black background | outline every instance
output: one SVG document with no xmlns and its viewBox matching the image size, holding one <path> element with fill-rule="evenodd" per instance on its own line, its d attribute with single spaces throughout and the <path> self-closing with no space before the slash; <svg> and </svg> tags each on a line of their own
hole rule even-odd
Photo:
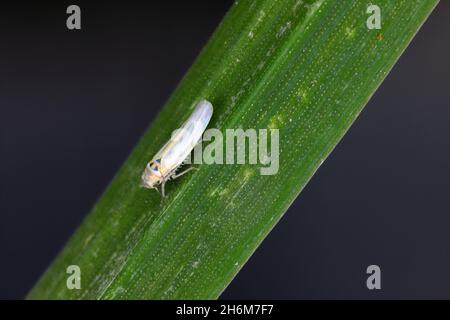
<svg viewBox="0 0 450 320">
<path fill-rule="evenodd" d="M 66 8 L 72 2 L 2 5 L 0 12 L 0 87 L 1 133 L 0 298 L 23 298 L 68 239 L 122 163 L 142 133 L 176 86 L 229 7 L 232 1 L 158 1 L 78 2 L 82 11 L 82 31 L 69 31 L 66 27 Z M 442 1 L 348 133 L 273 231 L 224 293 L 222 298 L 450 298 L 450 108 L 450 2 Z M 380 265 L 382 273 L 382 290 L 370 292 L 366 287 L 366 267 L 372 264 Z"/>
</svg>

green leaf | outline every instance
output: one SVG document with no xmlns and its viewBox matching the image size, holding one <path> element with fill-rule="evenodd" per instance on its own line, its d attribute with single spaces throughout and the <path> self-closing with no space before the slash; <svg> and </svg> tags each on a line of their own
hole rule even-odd
<svg viewBox="0 0 450 320">
<path fill-rule="evenodd" d="M 438 1 L 434 0 L 374 0 L 381 9 L 382 29 L 369 30 L 366 25 L 368 1 L 302 0 L 270 0 L 248 1 L 240 0 L 235 3 L 175 92 L 140 141 L 101 198 L 63 250 L 27 297 L 35 299 L 54 299 L 205 298 L 217 298 L 283 214 L 348 129 Z M 140 177 L 146 164 L 190 114 L 195 103 L 204 97 L 212 102 L 215 110 L 209 127 L 218 128 L 223 132 L 228 128 L 258 129 L 279 128 L 280 168 L 276 175 L 260 175 L 260 165 L 200 165 L 199 169 L 167 184 L 167 198 L 163 200 L 156 191 L 140 188 Z M 69 290 L 66 285 L 68 265 L 78 265 L 81 270 L 81 290 Z"/>
</svg>

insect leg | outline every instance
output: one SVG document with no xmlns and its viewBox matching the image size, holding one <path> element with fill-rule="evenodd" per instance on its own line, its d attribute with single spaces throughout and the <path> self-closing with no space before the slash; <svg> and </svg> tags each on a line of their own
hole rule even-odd
<svg viewBox="0 0 450 320">
<path fill-rule="evenodd" d="M 158 193 L 159 195 L 160 193 L 160 192 L 158 188 L 157 187 L 153 187 L 153 189 L 155 189 Z"/>
<path fill-rule="evenodd" d="M 178 174 L 175 174 L 171 176 L 171 179 L 175 179 L 183 175 L 192 170 L 198 170 L 198 168 L 196 167 L 191 167 L 182 172 Z"/>
<path fill-rule="evenodd" d="M 165 196 L 165 182 L 167 181 L 163 181 L 161 184 L 162 198 L 166 197 Z"/>
</svg>

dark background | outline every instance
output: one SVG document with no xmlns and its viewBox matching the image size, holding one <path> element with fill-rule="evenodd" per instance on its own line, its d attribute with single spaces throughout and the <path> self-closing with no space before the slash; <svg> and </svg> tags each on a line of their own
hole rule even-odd
<svg viewBox="0 0 450 320">
<path fill-rule="evenodd" d="M 122 163 L 142 133 L 176 86 L 229 7 L 232 1 L 153 2 L 74 2 L 82 8 L 82 31 L 66 30 L 66 7 L 71 3 L 3 5 L 0 11 L 0 93 L 1 127 L 0 298 L 23 298 L 68 239 Z M 450 108 L 450 2 L 442 1 L 348 133 L 283 218 L 225 292 L 222 298 L 450 298 Z M 370 292 L 366 287 L 366 267 L 372 264 L 380 265 L 382 273 L 382 290 Z"/>
</svg>

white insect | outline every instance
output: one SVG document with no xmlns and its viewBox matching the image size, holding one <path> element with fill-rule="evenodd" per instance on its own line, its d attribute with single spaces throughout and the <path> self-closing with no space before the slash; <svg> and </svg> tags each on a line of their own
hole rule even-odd
<svg viewBox="0 0 450 320">
<path fill-rule="evenodd" d="M 164 185 L 168 180 L 177 178 L 191 170 L 196 169 L 195 167 L 191 167 L 181 173 L 175 174 L 178 168 L 188 156 L 192 150 L 201 138 L 212 116 L 213 110 L 212 104 L 206 100 L 202 100 L 197 105 L 195 109 L 191 115 L 182 126 L 173 134 L 171 138 L 160 150 L 146 166 L 141 178 L 142 186 L 145 188 L 158 190 L 156 186 L 161 185 L 162 198 L 165 196 Z"/>
</svg>

